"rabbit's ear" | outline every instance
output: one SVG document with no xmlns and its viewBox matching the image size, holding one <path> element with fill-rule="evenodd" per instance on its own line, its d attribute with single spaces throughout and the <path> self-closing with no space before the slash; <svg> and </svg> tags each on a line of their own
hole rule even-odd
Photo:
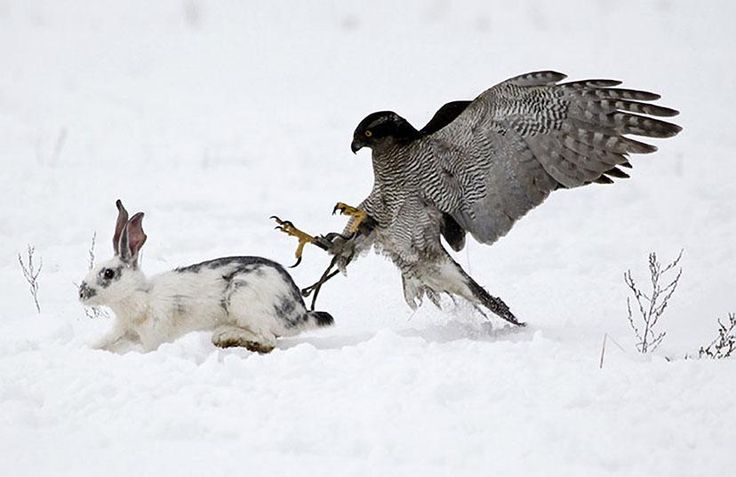
<svg viewBox="0 0 736 477">
<path fill-rule="evenodd" d="M 128 221 L 128 213 L 124 206 L 119 198 L 116 202 L 116 206 L 118 210 L 118 216 L 115 228 L 113 239 L 113 245 L 115 257 L 116 256 L 120 255 L 120 244 L 122 232 L 126 225 Z"/>
<path fill-rule="evenodd" d="M 139 251 L 145 242 L 147 237 L 142 228 L 142 221 L 144 214 L 140 211 L 130 219 L 125 226 L 120 238 L 120 258 L 125 262 L 129 264 L 136 265 Z"/>
</svg>

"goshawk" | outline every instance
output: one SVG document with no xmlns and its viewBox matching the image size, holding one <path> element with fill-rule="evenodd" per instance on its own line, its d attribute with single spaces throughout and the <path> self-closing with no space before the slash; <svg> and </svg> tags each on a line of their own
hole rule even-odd
<svg viewBox="0 0 736 477">
<path fill-rule="evenodd" d="M 313 237 L 278 219 L 281 229 L 299 238 L 298 260 L 305 243 L 313 242 L 334 255 L 333 263 L 343 269 L 352 258 L 372 247 L 387 255 L 401 271 L 405 301 L 415 309 L 425 296 L 438 306 L 440 294 L 462 297 L 514 324 L 521 324 L 502 300 L 489 294 L 452 259 L 441 243 L 440 235 L 455 252 L 463 249 L 467 232 L 480 243 L 491 244 L 508 232 L 515 222 L 557 190 L 597 183 L 613 183 L 613 179 L 629 177 L 620 167 L 629 168 L 628 154 L 653 153 L 657 147 L 632 139 L 629 135 L 662 138 L 674 136 L 681 130 L 680 126 L 652 118 L 675 116 L 678 111 L 649 103 L 660 96 L 649 92 L 618 88 L 619 80 L 589 80 L 560 83 L 566 76 L 549 70 L 516 76 L 488 89 L 472 101 L 454 101 L 443 106 L 424 128 L 418 130 L 393 111 L 374 112 L 361 121 L 354 132 L 351 148 L 354 153 L 364 147 L 372 149 L 374 184 L 370 195 L 355 208 L 339 203 L 335 209 L 352 216 L 343 233 Z M 331 275 L 329 268 L 316 288 Z"/>
</svg>

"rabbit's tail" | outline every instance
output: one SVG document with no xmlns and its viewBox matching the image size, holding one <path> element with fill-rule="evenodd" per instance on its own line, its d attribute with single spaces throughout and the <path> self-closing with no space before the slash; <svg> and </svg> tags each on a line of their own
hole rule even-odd
<svg viewBox="0 0 736 477">
<path fill-rule="evenodd" d="M 330 326 L 334 324 L 334 320 L 332 316 L 328 313 L 323 311 L 309 311 L 307 314 L 309 319 L 309 323 L 316 327 L 325 327 Z"/>
</svg>

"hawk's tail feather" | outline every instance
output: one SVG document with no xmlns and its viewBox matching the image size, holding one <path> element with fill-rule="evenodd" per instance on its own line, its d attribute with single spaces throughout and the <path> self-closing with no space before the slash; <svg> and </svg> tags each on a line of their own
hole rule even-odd
<svg viewBox="0 0 736 477">
<path fill-rule="evenodd" d="M 402 274 L 402 278 L 405 300 L 412 309 L 416 309 L 426 295 L 439 308 L 439 295 L 445 293 L 451 297 L 460 296 L 471 302 L 475 306 L 484 308 L 506 321 L 517 326 L 525 326 L 525 323 L 519 321 L 503 300 L 490 294 L 467 274 L 458 263 L 453 260 L 448 254 L 426 268 L 406 269 Z"/>
<path fill-rule="evenodd" d="M 499 317 L 510 323 L 522 327 L 527 324 L 518 320 L 507 305 L 501 298 L 493 296 L 474 280 L 456 263 L 455 264 L 466 280 L 466 284 L 475 298 L 484 307 Z"/>
</svg>

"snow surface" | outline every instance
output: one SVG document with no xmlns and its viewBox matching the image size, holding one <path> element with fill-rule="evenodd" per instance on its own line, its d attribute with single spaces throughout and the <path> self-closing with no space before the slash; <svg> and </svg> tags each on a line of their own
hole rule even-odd
<svg viewBox="0 0 736 477">
<path fill-rule="evenodd" d="M 733 110 L 736 105 L 734 3 L 669 1 L 471 2 L 430 1 L 252 2 L 188 0 L 0 1 L 0 407 L 0 468 L 3 475 L 331 475 L 678 476 L 727 475 L 732 472 L 736 425 L 736 361 L 683 360 L 714 336 L 716 319 L 735 309 L 736 170 Z M 91 350 L 87 344 L 110 328 L 111 320 L 86 318 L 73 285 L 85 275 L 90 238 L 96 230 L 98 259 L 108 258 L 117 197 L 132 211 L 146 211 L 143 267 L 149 274 L 219 256 L 250 254 L 291 262 L 294 242 L 273 231 L 268 216 L 277 214 L 314 233 L 341 229 L 344 219 L 329 215 L 336 200 L 357 204 L 369 191 L 372 178 L 367 151 L 353 157 L 348 147 L 354 125 L 372 110 L 393 109 L 420 125 L 448 100 L 470 98 L 511 75 L 549 67 L 576 78 L 611 77 L 626 80 L 625 86 L 661 92 L 664 104 L 681 110 L 682 135 L 660 143 L 658 154 L 635 158 L 632 180 L 556 193 L 491 248 L 472 243 L 456 258 L 531 326 L 520 331 L 494 327 L 465 307 L 441 312 L 427 304 L 413 315 L 402 299 L 398 272 L 380 256 L 366 256 L 323 290 L 319 306 L 336 316 L 335 328 L 284 340 L 269 356 L 213 348 L 206 333 L 190 334 L 151 353 L 118 355 Z M 646 282 L 646 254 L 655 249 L 664 260 L 673 257 L 684 247 L 683 278 L 662 322 L 669 334 L 653 356 L 638 356 L 626 320 L 624 270 Z M 36 314 L 16 257 L 31 242 L 44 261 L 39 290 L 42 314 Z M 319 249 L 308 249 L 294 277 L 301 286 L 313 282 L 328 260 Z M 597 366 L 604 332 L 622 346 L 609 345 L 603 370 Z"/>
</svg>

